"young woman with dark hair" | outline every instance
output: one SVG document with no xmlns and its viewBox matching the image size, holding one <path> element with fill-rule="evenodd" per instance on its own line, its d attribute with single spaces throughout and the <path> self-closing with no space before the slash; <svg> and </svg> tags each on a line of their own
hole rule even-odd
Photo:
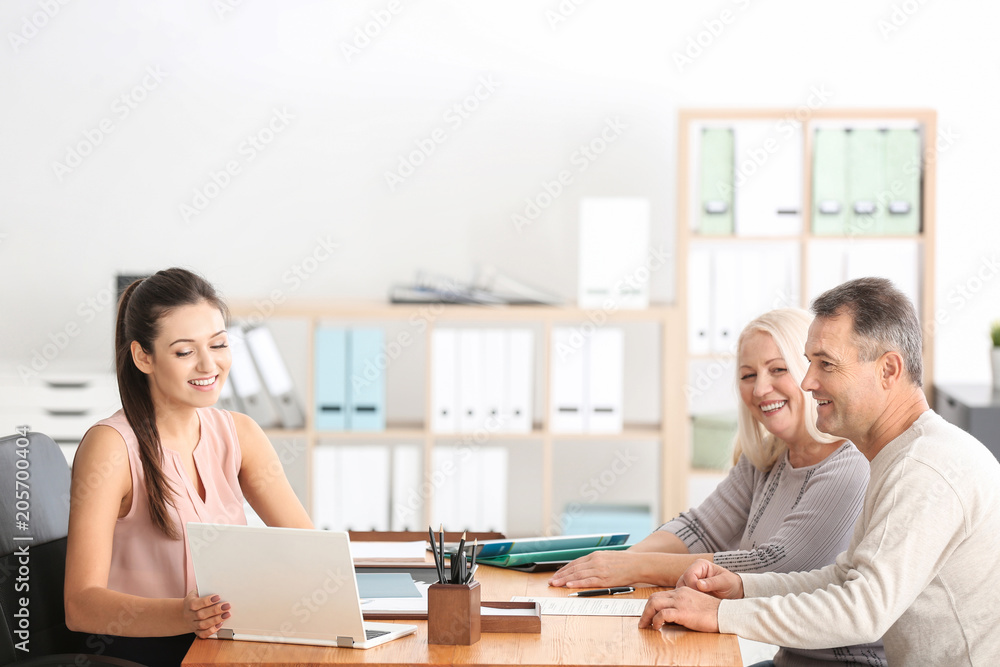
<svg viewBox="0 0 1000 667">
<path fill-rule="evenodd" d="M 229 617 L 230 605 L 216 596 L 198 597 L 184 524 L 189 521 L 245 525 L 244 497 L 268 526 L 312 528 L 311 521 L 286 479 L 276 453 L 260 427 L 247 416 L 213 408 L 230 369 L 226 307 L 208 282 L 187 270 L 173 267 L 130 285 L 120 298 L 115 335 L 116 370 L 123 409 L 88 430 L 74 460 L 65 586 L 66 621 L 69 629 L 101 635 L 100 652 L 152 664 L 178 664 L 195 636 L 208 637 Z"/>
</svg>

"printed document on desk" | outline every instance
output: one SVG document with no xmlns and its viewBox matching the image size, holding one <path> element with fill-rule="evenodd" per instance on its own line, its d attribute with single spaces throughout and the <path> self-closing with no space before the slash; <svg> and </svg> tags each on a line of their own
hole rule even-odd
<svg viewBox="0 0 1000 667">
<path fill-rule="evenodd" d="M 531 597 L 513 596 L 510 601 L 517 602 L 537 602 L 540 606 L 542 615 L 573 616 L 620 616 L 637 617 L 641 616 L 646 604 L 646 599 L 587 598 L 537 597 Z"/>
</svg>

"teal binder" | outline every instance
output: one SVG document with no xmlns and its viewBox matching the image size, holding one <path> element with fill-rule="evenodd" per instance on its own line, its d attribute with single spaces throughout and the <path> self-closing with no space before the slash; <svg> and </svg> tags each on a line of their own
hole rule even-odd
<svg viewBox="0 0 1000 667">
<path fill-rule="evenodd" d="M 850 206 L 847 219 L 846 235 L 851 236 L 880 235 L 884 233 L 885 210 L 889 199 L 885 191 L 885 131 L 876 129 L 854 129 L 848 132 L 847 144 L 848 166 L 847 189 Z"/>
<path fill-rule="evenodd" d="M 385 374 L 386 364 L 384 359 L 385 335 L 381 328 L 360 328 L 350 330 L 348 340 L 349 375 L 348 380 L 348 429 L 355 431 L 385 431 Z"/>
<path fill-rule="evenodd" d="M 315 332 L 314 380 L 315 402 L 315 426 L 317 430 L 339 431 L 347 429 L 347 385 L 346 358 L 347 331 L 342 328 L 320 327 Z"/>
<path fill-rule="evenodd" d="M 921 177 L 922 169 L 920 132 L 916 129 L 891 129 L 885 133 L 885 167 L 887 191 L 891 194 L 886 203 L 886 211 L 884 219 L 884 233 L 888 235 L 913 235 L 919 233 L 921 224 Z"/>
<path fill-rule="evenodd" d="M 837 128 L 820 128 L 815 131 L 813 145 L 813 181 L 812 230 L 815 235 L 824 235 L 841 236 L 845 233 L 848 205 L 846 188 L 847 168 L 847 131 Z"/>
<path fill-rule="evenodd" d="M 705 235 L 731 235 L 734 231 L 734 136 L 732 128 L 703 128 L 701 134 L 700 157 L 700 191 L 698 223 L 698 233 Z"/>
</svg>

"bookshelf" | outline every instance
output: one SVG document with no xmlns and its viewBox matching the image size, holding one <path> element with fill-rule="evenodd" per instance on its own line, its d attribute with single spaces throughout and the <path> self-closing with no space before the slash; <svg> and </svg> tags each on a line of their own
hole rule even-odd
<svg viewBox="0 0 1000 667">
<path fill-rule="evenodd" d="M 297 322 L 301 341 L 279 341 L 279 345 L 303 345 L 304 349 L 296 351 L 302 359 L 296 385 L 305 416 L 304 429 L 266 429 L 272 440 L 296 440 L 305 444 L 305 468 L 311 471 L 315 449 L 330 443 L 420 443 L 425 481 L 433 479 L 433 449 L 468 442 L 475 433 L 439 433 L 432 430 L 432 404 L 433 332 L 438 328 L 529 327 L 535 330 L 533 366 L 535 392 L 532 428 L 527 433 L 489 433 L 488 441 L 526 451 L 541 469 L 537 485 L 523 480 L 513 469 L 508 476 L 508 494 L 538 499 L 526 510 L 535 513 L 528 525 L 539 532 L 559 533 L 558 517 L 563 510 L 556 488 L 564 472 L 558 457 L 561 452 L 641 443 L 656 454 L 655 487 L 648 489 L 655 520 L 664 521 L 686 508 L 688 456 L 682 421 L 671 416 L 684 413 L 681 376 L 675 372 L 684 337 L 677 308 L 662 304 L 641 310 L 594 311 L 570 307 L 532 306 L 477 306 L 343 302 L 280 304 L 265 319 L 252 303 L 231 303 L 233 320 L 254 323 Z M 553 327 L 585 325 L 625 328 L 627 341 L 633 329 L 638 331 L 639 353 L 658 360 L 657 369 L 646 369 L 659 382 L 656 397 L 657 423 L 630 423 L 626 392 L 625 423 L 621 433 L 563 433 L 550 430 L 552 335 Z M 412 341 L 402 354 L 421 358 L 407 365 L 407 380 L 420 386 L 409 387 L 422 405 L 422 415 L 394 419 L 392 405 L 388 405 L 385 431 L 322 431 L 315 427 L 314 333 L 320 325 L 383 327 L 388 331 L 411 333 L 406 339 Z M 419 526 L 426 526 L 432 519 L 433 485 L 427 483 Z M 305 474 L 305 504 L 311 508 L 314 492 L 311 473 Z M 385 371 L 389 379 L 396 369 L 392 364 Z M 641 461 L 647 471 L 652 461 Z M 386 402 L 393 401 L 391 388 Z"/>
<path fill-rule="evenodd" d="M 930 109 L 774 109 L 685 109 L 678 113 L 677 237 L 677 305 L 682 331 L 679 358 L 686 371 L 688 388 L 696 385 L 707 368 L 727 368 L 716 381 L 733 383 L 729 365 L 734 365 L 735 341 L 745 322 L 733 323 L 729 350 L 705 349 L 698 336 L 700 318 L 704 317 L 704 307 L 693 294 L 698 288 L 691 274 L 699 275 L 697 265 L 692 272 L 692 257 L 703 251 L 712 252 L 727 248 L 739 256 L 758 250 L 765 259 L 777 256 L 781 245 L 790 256 L 791 291 L 755 309 L 761 312 L 780 306 L 797 306 L 807 309 L 811 299 L 837 282 L 817 289 L 818 277 L 839 261 L 848 266 L 853 256 L 874 248 L 886 248 L 886 271 L 894 282 L 909 281 L 924 331 L 923 354 L 925 391 L 932 402 L 933 369 L 934 272 L 937 114 Z M 817 139 L 820 131 L 835 129 L 885 132 L 907 128 L 916 130 L 919 139 L 916 161 L 919 213 L 916 232 L 901 234 L 875 227 L 845 226 L 841 234 L 824 227 L 818 234 L 813 224 L 828 212 L 819 208 L 823 198 L 814 198 L 817 163 Z M 702 182 L 713 169 L 702 165 L 700 152 L 706 129 L 730 128 L 736 134 L 741 126 L 771 127 L 770 146 L 758 140 L 756 167 L 733 150 L 732 166 L 734 184 L 740 176 L 768 169 L 767 159 L 784 149 L 788 160 L 796 165 L 797 175 L 789 191 L 798 208 L 798 227 L 773 216 L 775 208 L 755 219 L 741 231 L 740 219 L 729 218 L 730 231 L 721 226 L 707 231 L 699 225 L 708 207 Z M 895 157 L 885 149 L 885 173 L 879 175 L 890 192 L 898 184 L 889 178 Z M 696 411 L 694 398 L 685 407 L 685 429 Z M 707 308 L 713 309 L 721 296 L 712 291 Z M 739 184 L 727 192 L 739 202 Z M 853 205 L 845 214 L 845 219 L 859 216 Z M 740 211 L 730 198 L 730 209 L 738 216 Z M 879 192 L 878 206 L 887 205 Z M 889 219 L 888 205 L 882 214 Z M 770 255 L 761 248 L 771 248 Z"/>
</svg>

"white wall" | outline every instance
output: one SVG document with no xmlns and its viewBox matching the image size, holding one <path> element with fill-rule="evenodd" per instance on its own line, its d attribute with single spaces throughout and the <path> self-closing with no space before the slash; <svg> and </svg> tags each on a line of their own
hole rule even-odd
<svg viewBox="0 0 1000 667">
<path fill-rule="evenodd" d="M 937 300 L 943 319 L 935 340 L 938 381 L 988 381 L 987 323 L 1000 316 L 1000 280 L 996 279 L 995 155 L 1000 155 L 995 78 L 1000 52 L 995 35 L 1000 9 L 995 3 L 862 0 L 823 4 L 792 1 L 685 3 L 656 0 L 507 2 L 400 0 L 390 22 L 350 61 L 341 47 L 390 2 L 243 2 L 227 13 L 225 0 L 57 4 L 56 0 L 9 0 L 0 5 L 0 96 L 0 202 L 0 310 L 3 314 L 0 372 L 13 372 L 61 330 L 75 331 L 53 365 L 110 365 L 112 306 L 95 313 L 118 271 L 144 272 L 180 263 L 203 272 L 231 298 L 252 299 L 278 288 L 290 299 L 345 297 L 383 298 L 391 282 L 408 280 L 419 267 L 463 278 L 479 260 L 571 298 L 575 293 L 577 201 L 583 195 L 639 195 L 652 199 L 654 245 L 673 247 L 677 108 L 688 106 L 800 106 L 825 97 L 827 107 L 936 107 L 942 132 L 950 133 L 938 160 Z M 518 231 L 511 219 L 561 170 L 570 170 L 574 181 L 534 223 Z M 406 181 L 391 191 L 383 176 L 438 127 L 445 138 Z M 186 222 L 179 209 L 230 160 L 241 169 L 203 211 Z M 54 164 L 102 125 L 113 128 L 72 173 L 55 174 Z M 600 135 L 609 118 L 624 125 L 614 142 L 581 173 L 578 147 Z M 333 256 L 297 285 L 288 272 L 316 250 L 318 237 L 340 244 Z M 278 109 L 293 117 L 250 162 L 244 140 L 266 127 Z M 446 114 L 450 106 L 477 92 L 484 98 L 460 126 Z M 144 82 L 148 68 L 162 72 L 162 82 L 150 77 L 127 116 L 119 98 Z M 654 277 L 653 299 L 671 299 L 674 280 L 667 269 Z M 699 37 L 709 46 L 683 67 L 674 58 Z M 495 91 L 480 87 L 483 78 L 496 82 Z"/>
</svg>

